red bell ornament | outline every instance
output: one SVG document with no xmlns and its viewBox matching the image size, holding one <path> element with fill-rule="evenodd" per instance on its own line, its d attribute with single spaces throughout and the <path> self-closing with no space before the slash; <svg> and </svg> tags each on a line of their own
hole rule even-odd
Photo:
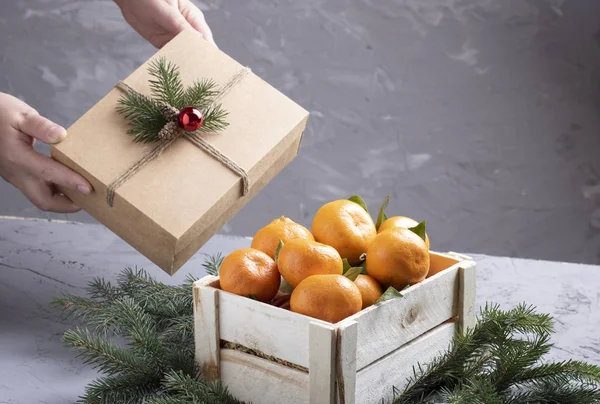
<svg viewBox="0 0 600 404">
<path fill-rule="evenodd" d="M 186 107 L 181 110 L 178 116 L 178 124 L 183 130 L 192 132 L 198 129 L 203 123 L 204 117 L 201 111 L 195 107 L 191 106 L 190 107 Z"/>
</svg>

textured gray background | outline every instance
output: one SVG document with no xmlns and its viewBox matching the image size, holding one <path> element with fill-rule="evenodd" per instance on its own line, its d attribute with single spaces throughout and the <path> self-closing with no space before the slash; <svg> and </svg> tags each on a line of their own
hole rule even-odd
<svg viewBox="0 0 600 404">
<path fill-rule="evenodd" d="M 375 208 L 388 192 L 393 197 L 389 212 L 428 220 L 432 248 L 600 264 L 600 84 L 600 2 L 593 0 L 271 0 L 209 0 L 197 3 L 205 12 L 221 48 L 311 111 L 312 117 L 299 157 L 222 230 L 222 234 L 251 235 L 275 215 L 284 214 L 308 226 L 319 204 L 359 193 Z M 0 6 L 0 89 L 20 97 L 50 118 L 67 127 L 154 51 L 124 23 L 116 6 L 107 0 L 3 0 Z M 34 208 L 7 184 L 0 183 L 0 214 L 50 217 Z M 84 213 L 66 219 L 91 221 Z"/>
</svg>

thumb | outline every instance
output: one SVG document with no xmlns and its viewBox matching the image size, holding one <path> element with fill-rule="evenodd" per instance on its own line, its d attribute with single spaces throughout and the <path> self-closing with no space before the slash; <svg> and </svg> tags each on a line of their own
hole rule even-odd
<svg viewBox="0 0 600 404">
<path fill-rule="evenodd" d="M 183 16 L 187 21 L 192 28 L 197 31 L 201 33 L 205 39 L 215 46 L 217 46 L 214 40 L 212 32 L 208 24 L 202 11 L 189 1 L 186 0 L 181 2 L 180 10 Z"/>
<path fill-rule="evenodd" d="M 23 133 L 41 141 L 47 144 L 53 144 L 58 143 L 65 139 L 67 134 L 65 129 L 61 126 L 56 124 L 48 119 L 39 115 L 35 110 L 32 109 L 21 115 L 21 119 L 17 120 L 17 129 Z"/>
</svg>

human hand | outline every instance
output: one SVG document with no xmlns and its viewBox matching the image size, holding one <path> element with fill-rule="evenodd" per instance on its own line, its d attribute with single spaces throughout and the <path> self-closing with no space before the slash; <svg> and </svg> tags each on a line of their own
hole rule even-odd
<svg viewBox="0 0 600 404">
<path fill-rule="evenodd" d="M 32 108 L 18 99 L 7 94 L 0 92 L 0 176 L 17 188 L 36 206 L 41 210 L 62 213 L 72 213 L 81 209 L 66 197 L 56 191 L 55 184 L 87 194 L 91 193 L 92 187 L 85 179 L 68 168 L 45 155 L 36 151 L 33 146 L 36 139 L 48 144 L 54 144 L 63 140 L 66 136 L 66 130 L 41 116 Z"/>
<path fill-rule="evenodd" d="M 119 7 L 126 21 L 143 37 L 159 49 L 163 46 L 184 29 L 193 29 L 201 33 L 204 38 L 216 46 L 210 29 L 201 10 L 194 5 L 191 0 L 114 0 Z"/>
</svg>

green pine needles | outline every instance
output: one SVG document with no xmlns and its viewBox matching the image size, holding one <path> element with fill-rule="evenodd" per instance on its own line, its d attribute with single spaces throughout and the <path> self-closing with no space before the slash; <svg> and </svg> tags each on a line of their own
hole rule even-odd
<svg viewBox="0 0 600 404">
<path fill-rule="evenodd" d="M 192 284 L 194 279 L 189 277 L 183 285 L 171 286 L 158 282 L 141 269 L 125 269 L 114 284 L 96 278 L 87 286 L 88 298 L 64 294 L 54 301 L 65 313 L 78 319 L 85 327 L 67 331 L 63 338 L 66 345 L 77 352 L 82 361 L 97 368 L 101 375 L 86 387 L 80 403 L 109 404 L 143 404 L 210 403 L 241 404 L 221 384 L 204 382 L 194 359 Z M 553 321 L 548 315 L 536 313 L 533 307 L 520 305 L 513 309 L 505 311 L 494 305 L 488 305 L 482 309 L 476 326 L 462 335 L 457 335 L 449 350 L 430 363 L 418 365 L 407 387 L 402 391 L 390 386 L 395 395 L 394 404 L 432 403 L 489 404 L 575 404 L 600 403 L 600 367 L 577 361 L 551 363 L 542 360 L 551 348 L 550 337 L 553 331 Z M 223 258 L 218 254 L 207 259 L 204 266 L 209 273 L 217 275 Z"/>
<path fill-rule="evenodd" d="M 148 97 L 139 93 L 131 92 L 126 92 L 119 101 L 117 110 L 130 123 L 130 128 L 127 133 L 133 137 L 135 142 L 150 143 L 160 140 L 159 133 L 168 121 L 160 108 L 165 105 L 171 106 L 178 110 L 191 106 L 198 108 L 204 114 L 204 121 L 201 130 L 208 132 L 219 132 L 228 126 L 226 119 L 228 113 L 218 103 L 213 105 L 213 101 L 218 94 L 217 86 L 212 80 L 204 79 L 195 82 L 188 88 L 184 87 L 177 67 L 163 57 L 153 60 L 148 69 L 151 79 L 149 80 L 152 97 Z"/>
<path fill-rule="evenodd" d="M 426 366 L 418 366 L 407 388 L 392 403 L 397 404 L 428 403 L 476 404 L 480 403 L 497 404 L 531 404 L 554 403 L 558 404 L 581 403 L 600 403 L 600 367 L 577 361 L 547 363 L 542 360 L 553 346 L 549 341 L 553 330 L 553 322 L 549 315 L 536 313 L 533 307 L 522 304 L 509 311 L 503 311 L 496 305 L 486 305 L 482 310 L 476 326 L 462 335 L 457 335 L 449 350 Z"/>
</svg>

